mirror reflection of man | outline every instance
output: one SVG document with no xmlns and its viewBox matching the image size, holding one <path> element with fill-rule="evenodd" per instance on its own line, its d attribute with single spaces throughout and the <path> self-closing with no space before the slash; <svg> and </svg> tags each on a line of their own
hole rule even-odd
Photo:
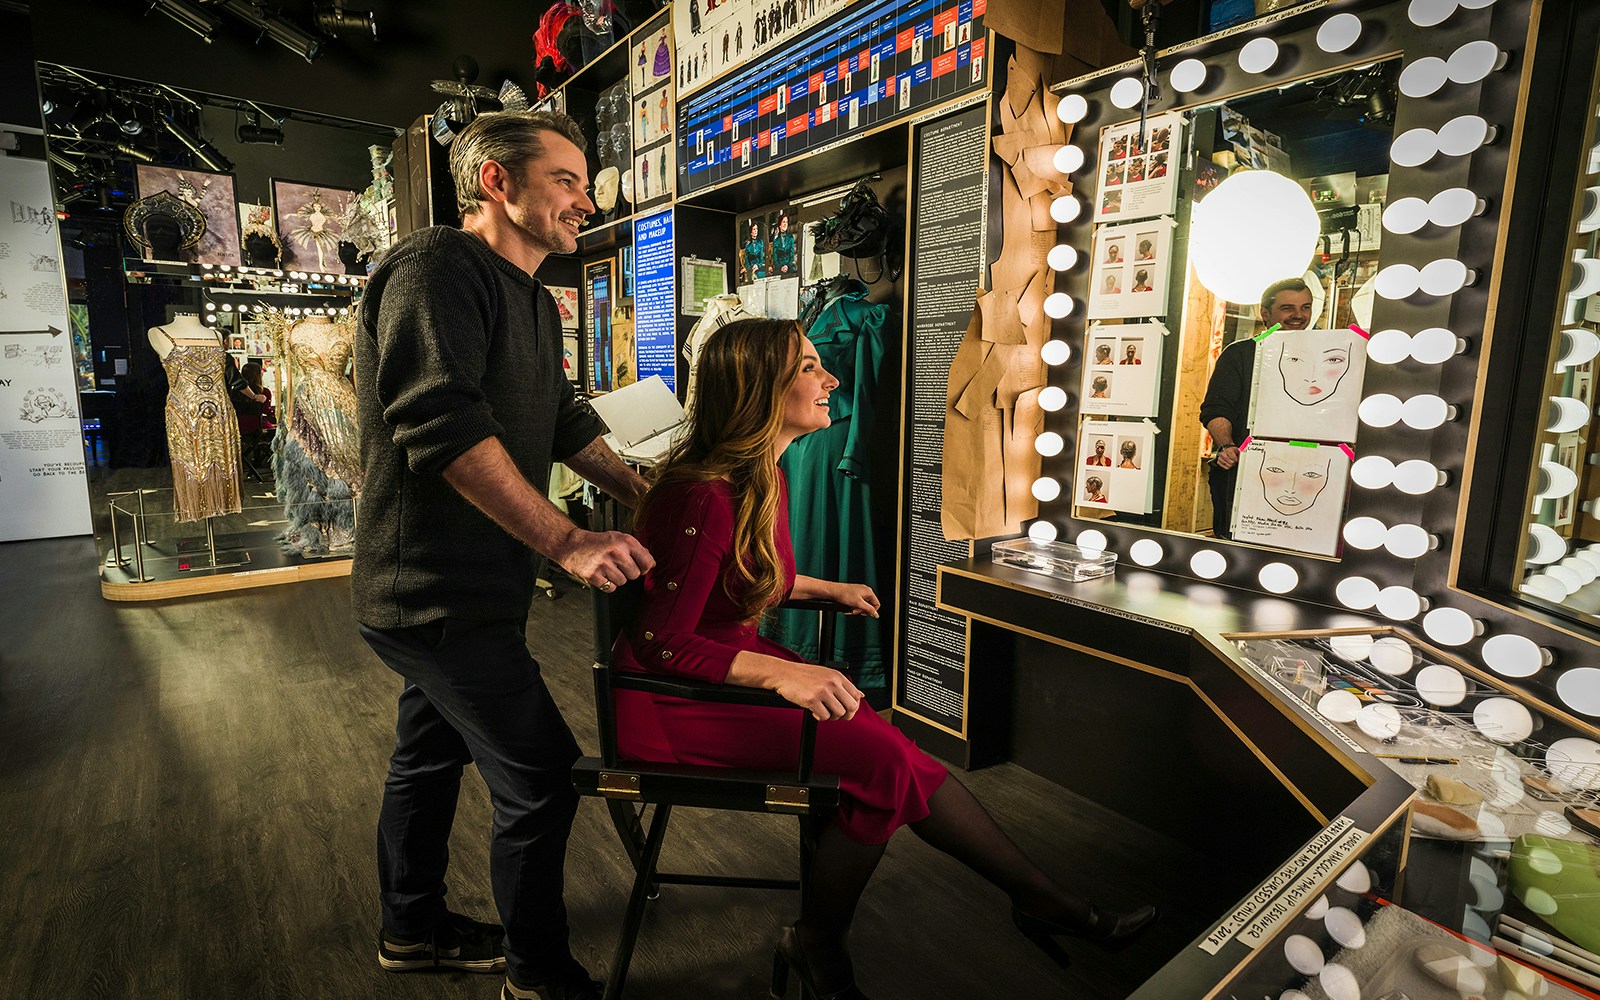
<svg viewBox="0 0 1600 1000">
<path fill-rule="evenodd" d="M 1247 336 L 1225 347 L 1217 361 L 1202 403 L 1199 420 L 1211 435 L 1214 455 L 1207 475 L 1213 509 L 1213 533 L 1217 538 L 1231 539 L 1231 510 L 1240 454 L 1238 445 L 1251 434 L 1246 424 L 1253 387 L 1256 340 Z M 1262 295 L 1259 314 L 1262 330 L 1277 325 L 1284 331 L 1306 330 L 1312 321 L 1314 308 L 1311 290 L 1301 278 L 1292 278 L 1274 283 Z"/>
</svg>

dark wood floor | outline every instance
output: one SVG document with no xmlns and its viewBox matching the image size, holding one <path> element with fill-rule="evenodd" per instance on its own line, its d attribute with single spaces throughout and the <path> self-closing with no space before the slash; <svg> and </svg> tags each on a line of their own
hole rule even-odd
<svg viewBox="0 0 1600 1000">
<path fill-rule="evenodd" d="M 400 682 L 371 655 L 351 626 L 348 581 L 332 580 L 148 605 L 116 605 L 99 598 L 92 541 L 78 539 L 0 545 L 0 980 L 5 998 L 486 998 L 499 988 L 490 976 L 385 974 L 375 964 L 374 824 Z M 1114 957 L 1069 942 L 1075 965 L 1062 971 L 1011 929 L 1002 895 L 905 832 L 898 836 L 865 899 L 853 941 L 862 985 L 874 998 L 1120 997 L 1193 937 L 1220 906 L 1204 875 L 1205 859 L 1012 766 L 962 776 L 1027 850 L 1063 880 L 1110 904 L 1162 900 L 1168 913 L 1151 938 Z M 794 904 L 783 894 L 670 887 L 647 922 L 628 996 L 669 1000 L 764 997 L 772 943 Z M 578 816 L 568 864 L 568 893 L 578 954 L 598 975 L 606 970 L 629 874 L 602 806 L 586 799 Z M 663 865 L 793 869 L 792 820 L 684 813 Z M 558 700 L 586 749 L 595 744 L 588 688 L 588 607 L 583 592 L 536 603 L 528 634 Z M 450 898 L 460 910 L 491 918 L 486 865 L 490 808 L 481 782 L 469 772 L 456 824 Z"/>
</svg>

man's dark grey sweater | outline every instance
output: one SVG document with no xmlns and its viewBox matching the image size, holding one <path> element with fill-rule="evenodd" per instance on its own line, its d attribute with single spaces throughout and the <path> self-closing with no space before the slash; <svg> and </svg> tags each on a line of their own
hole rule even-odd
<svg viewBox="0 0 1600 1000">
<path fill-rule="evenodd" d="M 523 475 L 537 490 L 547 489 L 550 465 L 579 451 L 606 430 L 590 409 L 577 403 L 563 371 L 560 326 L 554 303 L 541 284 L 473 236 L 451 228 L 433 226 L 396 243 L 373 274 L 361 306 L 355 346 L 355 370 L 365 483 L 359 506 L 352 589 L 355 618 L 371 628 L 404 628 L 447 617 L 481 620 L 524 617 L 534 593 L 536 556 L 447 484 L 441 473 L 452 461 L 485 438 L 498 437 Z"/>
</svg>

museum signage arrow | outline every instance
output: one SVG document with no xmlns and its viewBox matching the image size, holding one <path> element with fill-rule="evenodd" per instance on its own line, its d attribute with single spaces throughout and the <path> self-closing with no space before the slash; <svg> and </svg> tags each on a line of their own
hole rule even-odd
<svg viewBox="0 0 1600 1000">
<path fill-rule="evenodd" d="M 59 336 L 63 331 L 53 326 L 49 326 L 41 330 L 6 330 L 0 331 L 0 336 L 41 335 Z"/>
</svg>

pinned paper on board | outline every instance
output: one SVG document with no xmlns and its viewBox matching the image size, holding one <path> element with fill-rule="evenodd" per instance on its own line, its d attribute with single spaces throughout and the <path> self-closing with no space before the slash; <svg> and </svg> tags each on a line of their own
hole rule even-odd
<svg viewBox="0 0 1600 1000">
<path fill-rule="evenodd" d="M 1177 113 L 1169 113 L 1108 128 L 1102 134 L 1098 163 L 1098 190 L 1093 221 L 1099 223 L 1172 214 L 1177 206 L 1178 158 L 1182 149 L 1184 117 Z"/>
<path fill-rule="evenodd" d="M 1156 432 L 1152 423 L 1085 420 L 1081 426 L 1074 502 L 1078 507 L 1143 514 L 1151 513 L 1153 498 L 1153 467 L 1151 461 Z"/>
<path fill-rule="evenodd" d="M 1345 446 L 1299 441 L 1273 441 L 1254 436 L 1241 454 L 1235 489 L 1231 528 L 1233 540 L 1307 553 L 1331 556 L 1338 554 L 1352 454 Z"/>
<path fill-rule="evenodd" d="M 1168 308 L 1169 278 L 1172 267 L 1171 245 L 1174 223 L 1169 217 L 1136 223 L 1098 227 L 1095 233 L 1088 310 L 1089 319 L 1153 317 L 1165 316 Z"/>
<path fill-rule="evenodd" d="M 1084 366 L 1080 408 L 1082 413 L 1129 416 L 1156 416 L 1158 411 L 1164 327 L 1156 323 L 1097 325 L 1090 330 L 1086 365 Z"/>
</svg>

